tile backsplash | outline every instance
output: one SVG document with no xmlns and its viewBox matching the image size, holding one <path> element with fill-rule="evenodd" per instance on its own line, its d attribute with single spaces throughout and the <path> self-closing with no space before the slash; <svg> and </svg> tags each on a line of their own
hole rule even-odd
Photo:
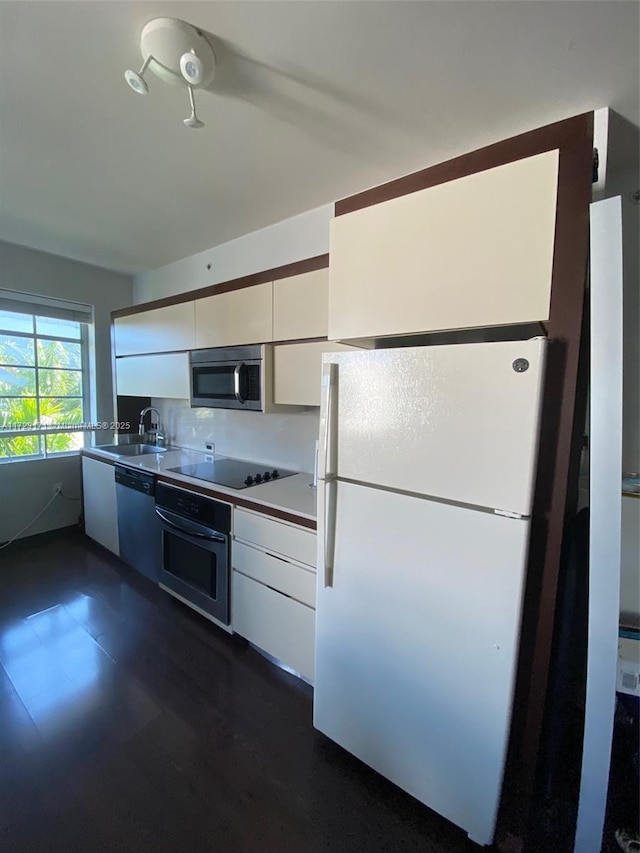
<svg viewBox="0 0 640 853">
<path fill-rule="evenodd" d="M 193 449 L 205 451 L 205 442 L 214 441 L 217 454 L 308 472 L 312 472 L 314 465 L 315 441 L 318 437 L 319 419 L 319 409 L 311 408 L 287 414 L 267 414 L 220 409 L 191 408 L 186 400 L 161 399 L 155 398 L 152 403 L 159 411 L 168 442 Z"/>
</svg>

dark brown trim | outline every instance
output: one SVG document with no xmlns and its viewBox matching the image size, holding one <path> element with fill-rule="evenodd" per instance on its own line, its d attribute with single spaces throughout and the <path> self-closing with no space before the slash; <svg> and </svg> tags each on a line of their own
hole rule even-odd
<svg viewBox="0 0 640 853">
<path fill-rule="evenodd" d="M 375 204 L 551 150 L 559 149 L 559 173 L 550 316 L 544 325 L 550 342 L 545 384 L 540 447 L 522 635 L 513 720 L 497 838 L 511 836 L 526 842 L 535 793 L 535 780 L 549 680 L 558 584 L 564 557 L 565 522 L 574 511 L 573 500 L 577 478 L 575 421 L 580 417 L 577 382 L 588 250 L 588 215 L 591 192 L 593 136 L 593 113 L 587 113 L 498 143 L 398 179 L 336 202 L 334 215 L 341 216 Z"/>
<path fill-rule="evenodd" d="M 519 778 L 522 800 L 530 808 L 533 803 L 534 785 L 549 683 L 559 580 L 567 559 L 567 522 L 572 522 L 576 509 L 578 472 L 584 413 L 578 385 L 589 246 L 589 207 L 592 197 L 593 112 L 549 127 L 555 128 L 560 152 L 555 238 L 550 313 L 548 328 L 550 344 L 546 375 L 538 470 L 534 503 L 530 565 L 528 574 L 516 700 L 516 726 L 521 725 L 521 742 L 511 746 L 520 750 L 522 762 Z M 512 796 L 518 797 L 515 783 L 511 788 Z M 528 812 L 521 817 L 527 822 L 531 816 Z"/>
<path fill-rule="evenodd" d="M 587 113 L 511 138 L 408 175 L 335 202 L 335 216 L 339 216 L 408 194 L 541 153 L 570 145 L 579 124 L 587 120 L 593 113 Z"/>
<path fill-rule="evenodd" d="M 315 531 L 317 527 L 316 521 L 296 515 L 296 514 L 258 503 L 204 486 L 197 484 L 189 483 L 173 478 L 166 474 L 158 474 L 158 481 L 190 491 L 221 500 L 239 507 L 246 508 L 271 517 L 289 522 Z"/>
<path fill-rule="evenodd" d="M 183 303 L 196 299 L 241 289 L 252 286 L 326 268 L 329 266 L 329 254 L 324 254 L 271 269 L 262 271 L 242 277 L 148 302 L 113 311 L 111 315 L 112 319 L 128 316 L 160 308 Z"/>
</svg>

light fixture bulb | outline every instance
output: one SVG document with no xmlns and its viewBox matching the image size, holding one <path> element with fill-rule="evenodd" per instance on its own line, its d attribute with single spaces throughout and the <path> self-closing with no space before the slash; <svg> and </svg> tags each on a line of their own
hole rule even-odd
<svg viewBox="0 0 640 853">
<path fill-rule="evenodd" d="M 180 57 L 180 70 L 183 77 L 190 86 L 197 86 L 202 82 L 204 74 L 203 66 L 202 62 L 193 49 Z"/>
<path fill-rule="evenodd" d="M 205 127 L 205 124 L 197 118 L 193 112 L 189 118 L 183 120 L 184 125 L 190 128 L 199 129 Z"/>
<path fill-rule="evenodd" d="M 196 113 L 195 99 L 192 87 L 189 84 L 188 89 L 191 108 L 191 114 L 189 118 L 183 120 L 184 125 L 191 128 L 198 129 L 202 128 L 205 126 L 203 122 L 198 119 Z"/>
<path fill-rule="evenodd" d="M 148 85 L 141 75 L 133 70 L 127 69 L 124 73 L 124 77 L 127 83 L 134 92 L 141 95 L 145 95 L 148 93 L 149 89 Z"/>
</svg>

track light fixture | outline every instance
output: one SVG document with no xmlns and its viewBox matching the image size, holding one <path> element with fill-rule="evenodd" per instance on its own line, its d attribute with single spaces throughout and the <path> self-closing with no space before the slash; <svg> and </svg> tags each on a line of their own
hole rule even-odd
<svg viewBox="0 0 640 853">
<path fill-rule="evenodd" d="M 182 20 L 171 18 L 157 18 L 146 24 L 141 33 L 140 47 L 143 58 L 143 64 L 139 72 L 128 69 L 124 73 L 125 81 L 136 94 L 145 95 L 149 92 L 149 86 L 143 75 L 148 69 L 165 82 L 174 85 L 182 86 L 187 89 L 191 111 L 190 116 L 182 121 L 185 126 L 196 129 L 204 127 L 204 123 L 197 118 L 194 89 L 206 87 L 213 79 L 215 72 L 215 55 L 211 46 L 202 31 Z"/>
</svg>

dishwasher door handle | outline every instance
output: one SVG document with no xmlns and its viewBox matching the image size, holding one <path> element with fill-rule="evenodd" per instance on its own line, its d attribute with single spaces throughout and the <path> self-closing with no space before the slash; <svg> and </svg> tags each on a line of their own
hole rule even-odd
<svg viewBox="0 0 640 853">
<path fill-rule="evenodd" d="M 168 518 L 156 506 L 155 511 L 157 516 L 169 527 L 185 535 L 192 537 L 222 544 L 226 544 L 226 538 L 217 534 L 204 534 L 196 532 L 192 530 L 186 529 L 176 524 Z"/>
</svg>

